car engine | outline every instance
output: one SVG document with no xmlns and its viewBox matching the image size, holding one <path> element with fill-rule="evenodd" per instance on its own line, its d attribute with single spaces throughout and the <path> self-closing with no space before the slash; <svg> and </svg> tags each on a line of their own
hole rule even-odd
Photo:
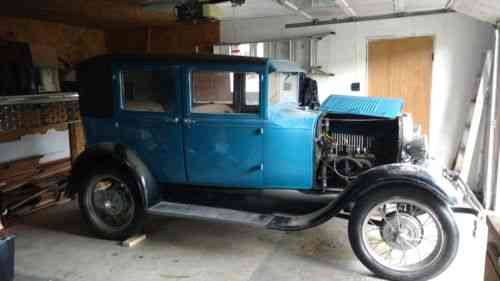
<svg viewBox="0 0 500 281">
<path fill-rule="evenodd" d="M 374 118 L 350 115 L 326 114 L 319 120 L 316 140 L 317 150 L 316 159 L 316 166 L 317 186 L 323 189 L 342 189 L 364 172 L 376 166 L 392 163 L 403 162 L 413 162 L 426 156 L 426 151 L 423 138 L 417 136 L 413 127 L 413 122 L 410 115 L 405 114 L 395 119 Z"/>
</svg>

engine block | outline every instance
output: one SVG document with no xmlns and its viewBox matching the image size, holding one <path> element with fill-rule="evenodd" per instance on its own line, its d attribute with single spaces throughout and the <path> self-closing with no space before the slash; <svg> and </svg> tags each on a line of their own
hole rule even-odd
<svg viewBox="0 0 500 281">
<path fill-rule="evenodd" d="M 383 119 L 343 118 L 338 118 L 322 118 L 320 122 L 317 139 L 318 155 L 317 173 L 318 183 L 322 188 L 341 188 L 345 186 L 363 172 L 375 166 L 389 161 L 395 153 L 391 151 L 390 158 L 386 154 L 386 146 L 395 145 L 389 141 L 394 140 L 397 147 L 398 134 L 396 129 L 390 128 L 395 124 Z"/>
</svg>

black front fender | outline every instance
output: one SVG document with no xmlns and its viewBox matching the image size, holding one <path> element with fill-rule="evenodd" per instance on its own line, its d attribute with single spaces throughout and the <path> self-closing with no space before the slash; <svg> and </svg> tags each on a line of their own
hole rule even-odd
<svg viewBox="0 0 500 281">
<path fill-rule="evenodd" d="M 339 197 L 326 206 L 316 211 L 306 215 L 289 217 L 281 217 L 271 222 L 268 226 L 268 228 L 288 231 L 301 230 L 313 227 L 321 224 L 338 215 L 344 208 L 348 207 L 350 203 L 354 203 L 364 195 L 373 190 L 392 187 L 399 185 L 411 186 L 422 191 L 428 192 L 443 202 L 449 205 L 454 205 L 458 201 L 455 196 L 456 192 L 451 183 L 439 174 L 434 175 L 427 169 L 420 166 L 408 164 L 391 164 L 376 167 L 362 174 L 345 189 L 339 196 Z"/>
<path fill-rule="evenodd" d="M 160 194 L 157 183 L 155 179 L 145 164 L 134 151 L 121 144 L 105 143 L 101 143 L 87 147 L 85 151 L 74 161 L 67 191 L 70 196 L 77 194 L 82 187 L 83 178 L 90 175 L 89 174 L 95 166 L 104 167 L 118 167 L 128 172 L 134 179 L 139 189 L 145 209 L 160 201 Z"/>
<path fill-rule="evenodd" d="M 409 164 L 390 164 L 373 168 L 362 174 L 353 182 L 346 189 L 348 197 L 344 198 L 348 201 L 355 201 L 360 197 L 374 189 L 396 184 L 404 184 L 416 187 L 416 188 L 425 190 L 444 202 L 453 205 L 457 202 L 455 189 L 449 181 L 445 179 L 442 174 L 442 170 L 436 171 L 431 171 L 427 168 L 422 166 Z"/>
</svg>

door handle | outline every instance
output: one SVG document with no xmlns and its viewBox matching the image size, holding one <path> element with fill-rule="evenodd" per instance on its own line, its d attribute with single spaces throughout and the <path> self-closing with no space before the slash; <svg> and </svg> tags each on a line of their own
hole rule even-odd
<svg viewBox="0 0 500 281">
<path fill-rule="evenodd" d="M 192 124 L 196 124 L 196 121 L 191 119 L 184 119 L 184 122 L 188 127 L 192 125 Z"/>
<path fill-rule="evenodd" d="M 169 119 L 167 119 L 164 121 L 167 123 L 177 124 L 179 122 L 179 118 L 177 117 Z"/>
</svg>

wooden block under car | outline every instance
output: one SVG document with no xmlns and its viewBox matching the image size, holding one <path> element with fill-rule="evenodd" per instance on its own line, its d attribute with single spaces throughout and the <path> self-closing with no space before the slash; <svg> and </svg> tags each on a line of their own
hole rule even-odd
<svg viewBox="0 0 500 281">
<path fill-rule="evenodd" d="M 128 247 L 133 247 L 144 241 L 146 239 L 146 235 L 145 234 L 141 234 L 139 235 L 135 235 L 121 242 L 121 246 Z"/>
</svg>

